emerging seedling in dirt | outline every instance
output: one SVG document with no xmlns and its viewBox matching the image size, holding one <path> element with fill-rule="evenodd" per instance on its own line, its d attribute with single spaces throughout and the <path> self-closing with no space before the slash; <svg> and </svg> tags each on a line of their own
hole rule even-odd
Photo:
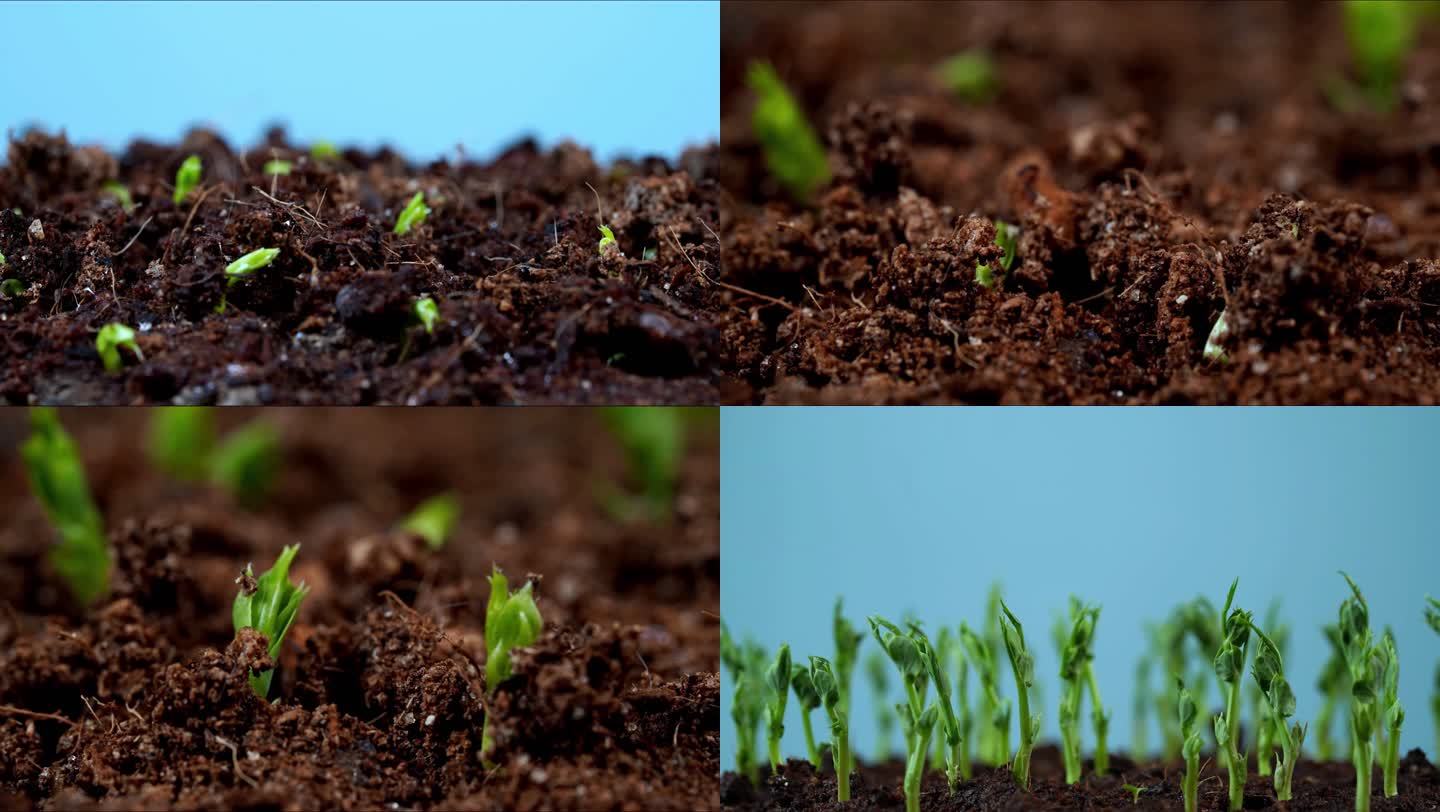
<svg viewBox="0 0 1440 812">
<path fill-rule="evenodd" d="M 254 250 L 229 263 L 225 269 L 226 289 L 247 277 L 270 264 L 279 256 L 280 248 L 263 248 Z M 226 308 L 226 298 L 222 292 L 222 299 L 216 309 L 216 313 L 223 313 Z"/>
<path fill-rule="evenodd" d="M 800 705 L 803 730 L 806 742 L 808 760 L 817 771 L 822 768 L 822 760 L 814 738 L 811 715 L 814 710 L 820 707 L 820 698 L 814 687 L 808 668 L 799 663 L 792 663 L 791 678 L 791 686 Z"/>
<path fill-rule="evenodd" d="M 1012 268 L 1015 259 L 1019 233 L 1019 229 L 1015 226 L 998 220 L 993 222 L 996 235 L 996 245 L 1002 249 L 1004 253 L 999 261 L 1000 270 L 999 274 L 987 263 L 977 265 L 975 273 L 976 282 L 982 286 L 989 288 L 995 285 L 998 277 L 1002 276 Z"/>
<path fill-rule="evenodd" d="M 764 62 L 751 62 L 746 80 L 757 97 L 752 117 L 752 130 L 763 151 L 768 169 L 791 196 L 801 203 L 808 203 L 816 191 L 830 181 L 830 173 L 826 153 L 799 105 L 771 66 Z"/>
<path fill-rule="evenodd" d="M 271 176 L 289 175 L 293 170 L 293 164 L 291 161 L 282 159 L 271 159 L 264 164 L 262 168 L 262 173 Z"/>
<path fill-rule="evenodd" d="M 1358 587 L 1348 575 L 1342 572 L 1352 594 L 1340 606 L 1338 628 L 1351 683 L 1350 716 L 1352 755 L 1356 778 L 1355 812 L 1369 812 L 1373 763 L 1373 733 L 1376 722 L 1376 688 L 1372 665 L 1374 646 L 1369 624 L 1368 605 Z"/>
<path fill-rule="evenodd" d="M 453 493 L 442 493 L 423 502 L 397 526 L 400 530 L 414 533 L 422 538 L 431 550 L 440 550 L 451 536 L 460 514 L 460 503 Z"/>
<path fill-rule="evenodd" d="M 428 296 L 416 299 L 412 309 L 412 314 L 428 335 L 433 335 L 435 325 L 439 316 L 438 305 L 434 299 Z"/>
<path fill-rule="evenodd" d="M 878 735 L 876 751 L 878 760 L 887 759 L 893 752 L 892 736 L 898 719 L 889 702 L 888 668 L 885 656 L 878 652 L 871 651 L 865 658 L 865 670 L 875 701 Z"/>
<path fill-rule="evenodd" d="M 639 494 L 622 494 L 611 487 L 610 505 L 613 513 L 623 519 L 643 515 L 656 522 L 666 522 L 673 512 L 674 496 L 685 446 L 686 430 L 685 414 L 681 409 L 670 407 L 609 407 L 601 411 L 607 426 L 625 452 L 630 477 L 639 487 Z"/>
<path fill-rule="evenodd" d="M 1382 753 L 1383 790 L 1386 797 L 1393 797 L 1398 794 L 1399 739 L 1405 716 L 1405 711 L 1398 698 L 1399 661 L 1393 635 L 1387 630 L 1382 636 L 1374 654 L 1372 670 L 1379 672 L 1381 691 L 1378 722 L 1383 722 L 1385 738 L 1380 741 L 1377 729 L 1377 744 L 1383 748 Z"/>
<path fill-rule="evenodd" d="M 1257 679 L 1251 683 L 1252 718 L 1255 729 L 1257 773 L 1263 777 L 1272 777 L 1272 761 L 1277 744 L 1281 736 L 1281 732 L 1275 730 L 1272 715 L 1266 712 L 1265 697 L 1260 683 Z M 1271 602 L 1266 614 L 1264 626 L 1282 658 L 1288 649 L 1289 628 L 1279 620 L 1279 600 Z M 1257 632 L 1263 627 L 1256 627 Z"/>
<path fill-rule="evenodd" d="M 148 448 L 150 459 L 157 467 L 174 478 L 185 481 L 198 481 L 204 479 L 208 471 L 216 435 L 210 410 L 206 407 L 190 406 L 156 407 L 152 412 Z"/>
<path fill-rule="evenodd" d="M 61 540 L 49 553 L 50 563 L 61 577 L 78 603 L 88 606 L 107 591 L 111 563 L 102 518 L 93 501 L 78 450 L 53 409 L 44 407 L 30 409 L 31 434 L 20 449 L 31 489 Z"/>
<path fill-rule="evenodd" d="M 767 690 L 766 705 L 768 749 L 772 770 L 778 770 L 781 764 L 780 745 L 784 732 L 784 717 L 789 695 L 792 664 L 790 649 L 788 644 L 782 644 L 774 660 L 765 671 L 765 685 Z"/>
<path fill-rule="evenodd" d="M 1366 101 L 1374 110 L 1384 113 L 1392 110 L 1399 99 L 1399 92 L 1405 61 L 1416 39 L 1421 5 L 1410 0 L 1347 0 L 1344 5 L 1345 29 L 1353 65 L 1359 81 L 1359 89 Z"/>
<path fill-rule="evenodd" d="M 1251 625 L 1259 645 L 1252 668 L 1252 675 L 1264 697 L 1268 713 L 1264 719 L 1256 719 L 1257 726 L 1270 725 L 1280 745 L 1281 753 L 1275 766 L 1273 782 L 1279 802 L 1289 801 L 1292 797 L 1292 780 L 1294 769 L 1301 756 L 1306 727 L 1298 723 L 1289 728 L 1287 721 L 1295 712 L 1296 698 L 1283 672 L 1283 662 L 1279 646 L 1258 627 Z M 1268 761 L 1272 754 L 1263 748 L 1256 754 L 1259 759 Z"/>
<path fill-rule="evenodd" d="M 1207 337 L 1202 353 L 1204 360 L 1221 363 L 1225 363 L 1229 360 L 1222 343 L 1228 334 L 1227 312 L 1223 309 Z"/>
<path fill-rule="evenodd" d="M 1440 754 L 1440 663 L 1437 663 L 1434 682 L 1434 690 L 1431 702 L 1431 707 L 1434 720 L 1437 739 L 1435 752 Z M 1427 623 L 1436 634 L 1440 636 L 1440 600 L 1427 596 L 1424 615 Z"/>
<path fill-rule="evenodd" d="M 313 142 L 310 148 L 310 156 L 317 161 L 332 161 L 340 158 L 340 153 L 333 143 L 325 140 Z"/>
<path fill-rule="evenodd" d="M 543 622 L 533 595 L 533 581 L 527 580 L 524 586 L 514 592 L 508 591 L 508 580 L 496 566 L 490 577 L 490 595 L 485 616 L 486 676 L 486 692 L 493 699 L 496 689 L 512 675 L 511 653 L 514 649 L 532 645 L 539 637 L 543 628 Z M 486 760 L 493 746 L 489 731 L 491 714 L 488 706 L 482 734 L 481 759 Z"/>
<path fill-rule="evenodd" d="M 1017 691 L 1020 728 L 1020 743 L 1012 764 L 1012 773 L 1018 785 L 1024 790 L 1029 791 L 1029 770 L 1032 751 L 1042 723 L 1040 712 L 1030 714 L 1029 690 L 1034 686 L 1034 660 L 1026 645 L 1022 625 L 1002 600 L 1000 605 L 1003 614 L 1000 620 L 1003 638 L 1014 676 Z"/>
<path fill-rule="evenodd" d="M 846 710 L 842 707 L 839 683 L 829 660 L 816 656 L 810 656 L 811 682 L 831 722 L 832 740 L 832 761 L 837 779 L 837 800 L 844 803 L 850 799 L 850 775 L 853 770 L 853 762 L 849 747 L 848 718 Z"/>
<path fill-rule="evenodd" d="M 202 163 L 200 157 L 192 154 L 183 161 L 176 174 L 173 196 L 173 202 L 178 206 L 190 195 L 200 182 L 202 171 Z"/>
<path fill-rule="evenodd" d="M 982 757 L 991 764 L 999 765 L 1009 758 L 1009 734 L 1011 714 L 1011 706 L 1009 700 L 1002 697 L 999 691 L 999 664 L 990 646 L 966 625 L 962 623 L 959 630 L 961 643 L 981 685 L 984 709 L 988 712 L 984 722 L 990 731 L 990 735 L 982 738 L 982 744 L 987 737 L 991 744 L 989 751 L 982 747 Z"/>
<path fill-rule="evenodd" d="M 236 632 L 243 628 L 254 628 L 266 636 L 270 659 L 277 661 L 284 637 L 294 622 L 301 604 L 310 590 L 305 583 L 291 584 L 288 575 L 291 564 L 299 549 L 299 544 L 284 547 L 271 569 L 256 579 L 251 565 L 247 565 L 237 582 L 241 586 L 232 606 L 232 621 Z M 251 687 L 261 699 L 267 698 L 274 671 L 270 669 L 258 674 L 250 674 Z"/>
<path fill-rule="evenodd" d="M 392 232 L 397 235 L 406 235 L 415 227 L 423 223 L 432 210 L 426 205 L 423 192 L 416 192 L 398 216 Z"/>
<path fill-rule="evenodd" d="M 730 673 L 734 689 L 731 714 L 736 727 L 736 770 L 755 786 L 759 786 L 759 768 L 755 757 L 757 729 L 764 713 L 763 671 L 765 667 L 765 653 L 756 643 L 747 640 L 743 645 L 735 644 L 722 620 L 720 654 L 722 663 Z"/>
<path fill-rule="evenodd" d="M 864 638 L 864 633 L 850 623 L 843 613 L 843 598 L 837 597 L 832 614 L 832 637 L 835 645 L 834 672 L 836 676 L 841 705 L 845 712 L 849 712 L 853 672 L 858 660 L 858 649 Z"/>
<path fill-rule="evenodd" d="M 136 331 L 131 327 L 118 323 L 110 323 L 105 325 L 98 331 L 95 344 L 97 352 L 107 373 L 116 374 L 124 368 L 120 350 L 126 349 L 139 361 L 143 361 L 144 357 L 136 341 Z"/>
<path fill-rule="evenodd" d="M 993 100 L 998 91 L 998 81 L 993 61 L 986 51 L 979 49 L 970 49 L 959 53 L 940 64 L 937 70 L 940 81 L 946 88 L 969 104 L 981 105 Z"/>
<path fill-rule="evenodd" d="M 933 645 L 918 625 L 911 624 L 910 633 L 924 662 L 929 680 L 935 690 L 935 704 L 928 710 L 938 710 L 943 740 L 944 762 L 949 791 L 953 794 L 961 778 L 968 778 L 968 761 L 962 754 L 965 744 L 961 721 L 953 706 L 951 688 L 944 662 L 948 655 L 949 645 Z M 920 722 L 923 717 L 912 718 L 912 722 Z M 915 789 L 918 803 L 918 793 L 919 787 L 917 782 Z"/>
<path fill-rule="evenodd" d="M 279 437 L 275 429 L 266 422 L 257 420 L 230 433 L 211 455 L 208 465 L 208 475 L 211 482 L 225 490 L 242 507 L 252 509 L 264 501 L 277 477 L 281 463 Z"/>
<path fill-rule="evenodd" d="M 909 704 L 897 704 L 896 709 L 907 739 L 913 742 L 907 754 L 903 783 L 906 812 L 919 812 L 919 798 L 926 758 L 932 734 L 939 717 L 937 706 L 931 705 L 918 712 Z"/>
<path fill-rule="evenodd" d="M 10 299 L 20 296 L 25 292 L 26 288 L 25 284 L 19 278 L 11 278 L 0 281 L 0 296 Z M 0 254 L 0 265 L 3 265 L 3 254 Z"/>
<path fill-rule="evenodd" d="M 1230 586 L 1224 606 L 1220 613 L 1221 642 L 1212 664 L 1226 700 L 1224 711 L 1213 718 L 1217 747 L 1224 757 L 1229 779 L 1229 808 L 1233 812 L 1243 807 L 1248 756 L 1239 749 L 1239 733 L 1241 722 L 1241 684 L 1247 657 L 1247 650 L 1253 619 L 1251 612 L 1231 608 L 1238 583 L 1238 576 Z"/>
<path fill-rule="evenodd" d="M 1199 714 L 1198 706 L 1180 678 L 1176 680 L 1178 718 L 1179 728 L 1183 742 L 1182 751 L 1186 767 L 1182 788 L 1182 792 L 1185 812 L 1197 812 L 1197 796 L 1200 767 L 1199 759 L 1204 742 L 1199 732 L 1197 722 Z"/>
<path fill-rule="evenodd" d="M 124 185 L 116 181 L 107 181 L 102 186 L 102 190 L 114 197 L 124 212 L 128 215 L 133 213 L 135 206 L 130 190 Z"/>
<path fill-rule="evenodd" d="M 1067 785 L 1079 782 L 1082 769 L 1080 726 L 1080 707 L 1086 686 L 1091 690 L 1092 720 L 1096 727 L 1097 740 L 1095 760 L 1096 772 L 1103 774 L 1108 768 L 1106 733 L 1108 726 L 1108 717 L 1100 706 L 1092 667 L 1094 655 L 1094 636 L 1100 608 L 1085 606 L 1072 596 L 1070 607 L 1069 622 L 1060 647 L 1062 692 L 1059 709 L 1063 756 Z"/>
<path fill-rule="evenodd" d="M 1316 686 L 1322 696 L 1322 705 L 1315 721 L 1317 758 L 1322 761 L 1330 761 L 1334 752 L 1334 745 L 1331 735 L 1331 722 L 1337 709 L 1345 700 L 1350 691 L 1349 672 L 1339 628 L 1336 624 L 1323 627 L 1323 632 L 1331 649 L 1331 656 L 1323 666 Z"/>
<path fill-rule="evenodd" d="M 1132 805 L 1138 805 L 1139 797 L 1143 792 L 1147 791 L 1147 788 L 1127 783 L 1126 783 L 1121 785 L 1123 790 L 1130 793 L 1132 797 Z"/>
</svg>

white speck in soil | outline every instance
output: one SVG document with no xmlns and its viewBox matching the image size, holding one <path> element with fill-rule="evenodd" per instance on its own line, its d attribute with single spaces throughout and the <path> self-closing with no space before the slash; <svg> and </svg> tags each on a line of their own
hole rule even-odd
<svg viewBox="0 0 1440 812">
<path fill-rule="evenodd" d="M 1183 305 L 1188 299 L 1188 294 L 1182 294 L 1176 297 L 1175 303 L 1178 305 Z"/>
<path fill-rule="evenodd" d="M 428 727 L 433 725 L 436 719 L 435 714 L 428 714 L 423 724 Z"/>
<path fill-rule="evenodd" d="M 978 337 L 974 336 L 970 336 L 968 339 L 969 344 L 972 346 L 980 346 L 983 344 L 983 340 Z"/>
<path fill-rule="evenodd" d="M 30 225 L 28 231 L 31 237 L 37 240 L 45 240 L 45 235 L 44 230 L 40 220 L 35 218 Z"/>
<path fill-rule="evenodd" d="M 544 784 L 549 776 L 543 768 L 536 768 L 530 772 L 529 778 L 533 783 L 540 784 Z"/>
<path fill-rule="evenodd" d="M 140 332 L 145 333 L 150 331 L 152 327 L 151 322 L 147 321 L 142 321 L 138 323 L 137 327 Z"/>
<path fill-rule="evenodd" d="M 1270 367 L 1269 363 L 1263 360 L 1257 360 L 1252 363 L 1251 368 L 1255 375 L 1264 375 L 1269 371 Z"/>
</svg>

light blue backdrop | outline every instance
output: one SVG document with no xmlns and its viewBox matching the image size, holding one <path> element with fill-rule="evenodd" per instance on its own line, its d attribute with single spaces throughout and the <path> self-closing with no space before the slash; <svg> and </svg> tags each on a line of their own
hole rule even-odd
<svg viewBox="0 0 1440 812">
<path fill-rule="evenodd" d="M 607 160 L 619 153 L 677 156 L 682 148 L 718 139 L 719 2 L 462 3 L 458 2 L 106 3 L 0 2 L 6 69 L 0 72 L 0 127 L 18 130 L 32 122 L 53 130 L 66 128 L 74 141 L 120 147 L 136 136 L 173 141 L 193 124 L 207 123 L 241 144 L 253 144 L 272 121 L 288 123 L 291 137 L 373 147 L 385 140 L 415 160 L 431 160 L 463 142 L 471 155 L 488 156 L 523 134 L 532 134 L 548 145 L 568 136 Z"/>
<path fill-rule="evenodd" d="M 987 587 L 998 578 L 1033 643 L 1045 702 L 1043 740 L 1057 741 L 1058 660 L 1050 640 L 1051 622 L 1071 592 L 1104 605 L 1098 629 L 1096 669 L 1104 700 L 1112 712 L 1111 749 L 1127 749 L 1130 737 L 1133 670 L 1144 646 L 1143 622 L 1160 619 L 1176 603 L 1203 592 L 1219 607 L 1232 576 L 1241 576 L 1236 604 L 1262 614 L 1277 594 L 1294 637 L 1285 667 L 1299 698 L 1297 720 L 1311 721 L 1320 706 L 1314 680 L 1329 650 L 1319 627 L 1334 620 L 1347 589 L 1336 570 L 1346 568 L 1367 594 L 1374 627 L 1393 626 L 1401 658 L 1401 700 L 1408 710 L 1401 748 L 1436 746 L 1429 696 L 1440 654 L 1440 639 L 1423 623 L 1423 597 L 1440 593 L 1440 411 L 1359 409 L 779 409 L 722 409 L 722 617 L 736 637 L 752 635 L 770 650 L 787 641 L 797 657 L 833 654 L 830 618 L 835 595 L 845 595 L 847 616 L 868 632 L 860 657 L 875 649 L 863 616 L 876 612 L 896 620 L 910 610 L 928 624 L 981 623 Z M 870 753 L 876 740 L 873 703 L 862 669 L 856 669 L 852 740 L 861 755 Z M 797 703 L 791 699 L 784 748 L 791 756 L 805 756 Z M 722 766 L 734 769 L 728 683 L 722 694 Z M 1339 742 L 1346 741 L 1341 717 L 1331 730 Z M 1083 737 L 1091 746 L 1087 706 Z M 816 711 L 817 736 L 828 729 Z"/>
</svg>

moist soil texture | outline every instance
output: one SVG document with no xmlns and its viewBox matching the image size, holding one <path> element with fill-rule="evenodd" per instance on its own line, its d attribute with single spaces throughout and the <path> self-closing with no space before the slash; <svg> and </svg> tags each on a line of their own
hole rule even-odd
<svg viewBox="0 0 1440 812">
<path fill-rule="evenodd" d="M 1056 404 L 1255 403 L 1435 403 L 1440 390 L 1440 24 L 1424 24 L 1407 62 L 1396 108 L 1385 114 L 1331 102 L 1351 71 L 1340 3 L 875 3 L 725 3 L 722 10 L 721 207 L 725 281 L 736 308 L 717 312 L 738 399 L 754 402 L 851 403 L 943 402 Z M 768 60 L 794 94 L 827 150 L 831 180 L 804 205 L 791 200 L 773 180 L 750 125 L 754 101 L 745 74 L 752 60 Z M 990 54 L 997 86 L 993 100 L 969 104 L 941 83 L 936 65 L 971 47 Z M 1015 263 L 991 289 L 975 283 L 976 264 L 996 262 L 994 219 L 1020 227 Z M 1206 360 L 1206 339 L 1221 313 L 1226 312 L 1225 361 Z"/>
<path fill-rule="evenodd" d="M 1096 777 L 1090 771 L 1093 765 L 1087 761 L 1085 777 L 1075 786 L 1065 786 L 1063 763 L 1058 747 L 1041 745 L 1033 753 L 1031 792 L 1024 792 L 1016 785 L 1008 768 L 978 768 L 973 780 L 960 782 L 952 795 L 942 772 L 928 771 L 922 787 L 920 809 L 930 811 L 961 810 L 1183 810 L 1183 764 L 1137 764 L 1125 758 L 1112 756 L 1110 775 Z M 765 765 L 760 789 L 728 771 L 722 778 L 722 807 L 735 810 L 813 810 L 904 809 L 903 761 L 874 765 L 859 765 L 851 780 L 851 801 L 843 805 L 836 802 L 836 783 L 832 770 L 817 774 L 808 761 L 791 760 L 775 775 Z M 1348 762 L 1300 762 L 1292 779 L 1292 800 L 1278 803 L 1270 778 L 1256 775 L 1252 765 L 1245 789 L 1244 809 L 1307 810 L 1354 810 L 1355 772 Z M 1402 757 L 1397 778 L 1398 796 L 1384 798 L 1378 768 L 1373 779 L 1371 809 L 1377 812 L 1440 809 L 1440 771 L 1417 749 Z M 1199 810 L 1227 810 L 1226 771 L 1204 757 L 1197 797 Z M 1126 783 L 1143 789 L 1137 796 L 1123 787 Z"/>
<path fill-rule="evenodd" d="M 115 559 L 110 594 L 87 611 L 72 605 L 44 559 L 53 537 L 10 450 L 26 433 L 23 412 L 0 415 L 0 445 L 7 449 L 0 503 L 0 809 L 212 809 L 695 810 L 718 806 L 718 439 L 713 428 L 696 428 L 677 489 L 674 518 L 667 523 L 620 523 L 596 505 L 597 484 L 626 478 L 624 457 L 594 415 L 573 410 L 262 410 L 283 435 L 284 463 L 271 497 L 251 511 L 204 487 L 177 484 L 151 471 L 142 453 L 144 411 L 88 409 L 61 412 L 85 459 L 92 490 L 107 522 Z M 248 561 L 262 573 L 284 544 L 302 544 L 291 575 L 312 588 L 274 661 L 259 633 L 230 627 L 237 577 Z M 546 629 L 536 644 L 514 651 L 512 679 L 485 686 L 484 616 L 491 562 L 505 570 L 513 589 L 532 576 Z M 438 552 L 393 525 L 420 501 L 446 489 L 457 493 L 464 510 L 450 542 Z M 246 675 L 276 665 L 269 703 L 254 695 Z M 488 770 L 479 757 L 486 714 L 495 743 Z M 243 419 L 226 409 L 226 424 Z"/>
<path fill-rule="evenodd" d="M 657 157 L 599 165 L 585 149 L 568 143 L 546 151 L 521 141 L 486 164 L 455 158 L 417 167 L 392 151 L 348 151 L 318 160 L 274 130 L 254 149 L 237 151 L 212 132 L 194 130 L 179 144 L 134 143 L 121 154 L 70 144 L 64 135 L 33 131 L 12 137 L 0 176 L 0 275 L 8 285 L 0 299 L 0 399 L 12 403 L 97 404 L 155 403 L 245 405 L 500 403 L 717 403 L 724 385 L 718 333 L 708 316 L 719 253 L 715 148 L 688 150 L 672 163 Z M 136 329 L 141 359 L 122 349 L 123 369 L 107 375 L 94 348 L 98 329 L 115 321 Z M 231 286 L 224 272 L 229 262 L 260 248 L 280 248 L 274 262 Z M 172 200 L 178 167 L 191 154 L 202 158 L 201 184 L 179 205 Z M 432 212 L 405 236 L 392 233 L 397 216 L 418 191 Z M 427 332 L 411 311 L 421 296 L 435 300 L 439 316 Z M 291 162 L 290 174 L 266 174 L 273 158 Z M 106 185 L 125 185 L 133 205 L 125 207 Z M 612 229 L 617 244 L 600 250 L 601 223 Z"/>
</svg>

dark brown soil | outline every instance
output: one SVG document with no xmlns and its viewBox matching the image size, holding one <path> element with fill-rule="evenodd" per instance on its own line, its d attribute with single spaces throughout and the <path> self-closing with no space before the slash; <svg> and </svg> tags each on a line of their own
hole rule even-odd
<svg viewBox="0 0 1440 812">
<path fill-rule="evenodd" d="M 951 796 L 942 772 L 926 774 L 920 807 L 928 812 L 947 810 L 1183 810 L 1183 765 L 1138 765 L 1122 757 L 1112 757 L 1112 774 L 1100 778 L 1089 774 L 1076 786 L 1066 786 L 1059 748 L 1044 745 L 1033 752 L 1031 793 L 1018 789 L 1007 768 L 981 768 L 972 781 L 962 782 Z M 833 772 L 817 775 L 807 761 L 790 760 L 778 775 L 766 775 L 760 791 L 728 772 L 722 779 L 723 808 L 739 810 L 825 810 L 904 809 L 903 762 L 861 766 L 851 780 L 851 803 L 838 805 Z M 1349 810 L 1354 808 L 1354 770 L 1348 762 L 1301 763 L 1295 769 L 1292 801 L 1279 805 L 1270 780 L 1251 772 L 1246 786 L 1245 809 Z M 1417 749 L 1402 758 L 1397 781 L 1399 793 L 1395 798 L 1384 798 L 1378 770 L 1374 779 L 1371 807 L 1375 812 L 1395 810 L 1432 810 L 1440 808 L 1440 771 Z M 1224 772 L 1205 759 L 1197 799 L 1201 810 L 1225 810 L 1229 804 Z M 1137 800 L 1122 786 L 1127 783 L 1144 788 Z"/>
<path fill-rule="evenodd" d="M 0 534 L 0 809 L 710 809 L 718 804 L 718 423 L 695 431 L 669 525 L 619 523 L 597 506 L 596 483 L 624 476 L 624 459 L 593 413 L 574 410 L 266 410 L 221 418 L 229 424 L 261 414 L 283 430 L 286 462 L 275 494 L 254 512 L 243 512 L 209 489 L 176 484 L 151 471 L 141 452 L 143 410 L 87 410 L 61 413 L 84 453 L 92 489 L 109 525 L 117 560 L 111 595 L 87 613 L 70 604 L 42 557 L 52 538 L 11 451 L 26 430 L 20 409 L 1 415 Z M 246 674 L 270 664 L 262 637 L 232 633 L 230 615 L 236 576 L 248 561 L 262 571 L 289 542 L 303 544 L 292 575 L 313 587 L 283 645 L 269 704 L 253 695 Z M 539 642 L 514 654 L 514 677 L 485 699 L 483 620 L 492 561 L 518 582 L 533 572 L 546 631 Z M 437 554 L 391 526 L 418 502 L 446 488 L 457 492 L 465 509 L 453 539 Z M 481 727 L 491 713 L 495 770 L 480 765 Z"/>
<path fill-rule="evenodd" d="M 721 382 L 718 333 L 703 314 L 718 259 L 714 147 L 687 151 L 673 164 L 655 157 L 600 166 L 581 147 L 567 143 L 547 152 L 521 142 L 490 162 L 444 161 L 414 167 L 392 152 L 347 150 L 339 160 L 315 161 L 276 131 L 256 149 L 235 151 L 214 134 L 195 130 L 179 145 L 138 142 L 118 156 L 34 130 L 10 141 L 7 166 L 0 167 L 0 276 L 22 283 L 25 292 L 0 299 L 0 398 L 11 403 L 427 404 L 440 403 L 716 403 Z M 120 374 L 106 375 L 93 348 L 97 329 L 111 321 L 137 328 L 144 361 L 130 358 Z M 218 314 L 228 262 L 263 246 L 282 249 L 274 263 L 228 290 L 226 310 Z M 171 198 L 177 167 L 192 152 L 204 165 L 201 188 L 180 206 Z M 423 225 L 402 237 L 391 233 L 397 214 L 418 190 L 433 211 Z M 432 336 L 415 324 L 408 308 L 421 295 L 436 299 L 440 316 Z M 597 191 L 621 253 L 600 253 L 596 195 Z M 102 185 L 115 179 L 127 185 L 136 205 L 128 215 Z M 292 174 L 272 178 L 262 168 L 273 156 L 295 162 Z"/>
<path fill-rule="evenodd" d="M 1339 3 L 993 3 L 725 3 L 722 12 L 722 202 L 725 281 L 772 300 L 726 291 L 738 308 L 721 318 L 725 352 L 753 402 L 1180 403 L 1435 403 L 1440 398 L 1440 25 L 1428 25 L 1409 61 L 1400 109 L 1390 115 L 1336 111 L 1321 88 L 1349 69 Z M 754 99 L 745 84 L 746 66 L 754 59 L 768 59 L 795 93 L 827 146 L 834 179 L 808 207 L 794 204 L 770 180 L 749 123 Z M 968 46 L 989 49 L 1003 87 L 994 103 L 969 106 L 941 86 L 931 67 Z M 974 283 L 974 267 L 992 252 L 991 218 L 1020 225 L 1019 258 L 1001 285 L 989 290 Z M 1201 354 L 1211 326 L 1228 307 L 1228 363 L 1206 361 Z"/>
</svg>

